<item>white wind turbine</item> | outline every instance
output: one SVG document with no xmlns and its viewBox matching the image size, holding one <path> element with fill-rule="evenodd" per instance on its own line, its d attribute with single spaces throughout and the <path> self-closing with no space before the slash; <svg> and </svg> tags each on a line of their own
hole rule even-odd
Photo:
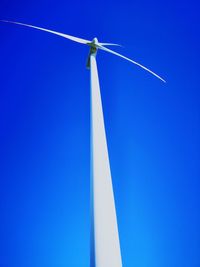
<svg viewBox="0 0 200 267">
<path fill-rule="evenodd" d="M 140 64 L 120 54 L 105 47 L 111 45 L 115 46 L 118 44 L 104 43 L 99 43 L 96 37 L 91 41 L 43 28 L 22 23 L 4 20 L 0 20 L 2 22 L 10 23 L 28 27 L 43 31 L 48 32 L 90 47 L 90 52 L 88 57 L 87 66 L 90 70 L 91 74 L 91 254 L 90 267 L 122 267 L 122 263 L 118 230 L 115 206 L 110 168 L 108 152 L 106 138 L 104 122 L 101 99 L 100 90 L 96 60 L 96 54 L 98 49 L 111 53 L 124 59 L 138 66 L 147 71 L 165 83 L 165 80 L 151 70 Z"/>
</svg>

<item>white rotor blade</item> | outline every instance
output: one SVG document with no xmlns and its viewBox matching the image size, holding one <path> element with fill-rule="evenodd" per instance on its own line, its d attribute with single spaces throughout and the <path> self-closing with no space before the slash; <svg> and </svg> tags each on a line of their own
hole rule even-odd
<svg viewBox="0 0 200 267">
<path fill-rule="evenodd" d="M 136 62 L 122 55 L 107 48 L 99 45 L 99 47 L 98 48 L 110 53 L 111 53 L 120 57 L 126 60 L 131 62 L 136 65 L 142 68 L 150 73 L 162 81 L 166 83 L 166 81 L 158 75 L 149 69 L 139 63 Z"/>
<path fill-rule="evenodd" d="M 121 48 L 122 45 L 111 43 L 99 43 L 100 46 L 120 46 Z"/>
<path fill-rule="evenodd" d="M 10 23 L 19 25 L 28 27 L 43 31 L 51 33 L 62 37 L 82 44 L 87 44 L 91 42 L 88 40 L 83 39 L 79 38 L 73 36 L 58 32 L 43 28 L 31 25 L 18 22 L 4 20 L 0 20 L 2 22 Z"/>
</svg>

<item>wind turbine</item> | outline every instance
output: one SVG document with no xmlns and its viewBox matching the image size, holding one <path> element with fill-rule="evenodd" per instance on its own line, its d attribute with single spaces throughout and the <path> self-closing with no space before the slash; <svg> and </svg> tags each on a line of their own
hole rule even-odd
<svg viewBox="0 0 200 267">
<path fill-rule="evenodd" d="M 96 55 L 98 50 L 103 50 L 122 58 L 140 67 L 153 75 L 165 83 L 165 80 L 151 70 L 137 62 L 107 48 L 106 46 L 118 46 L 118 44 L 104 43 L 99 42 L 97 38 L 95 38 L 91 41 L 69 35 L 55 31 L 31 25 L 18 22 L 4 20 L 0 20 L 2 22 L 10 23 L 32 28 L 54 34 L 81 44 L 88 45 L 90 50 L 87 62 L 87 66 L 90 70 L 91 76 L 91 243 L 90 250 L 91 248 L 90 267 L 122 267 L 122 263 L 119 238 L 116 213 L 114 197 L 112 183 L 110 167 L 104 123 L 99 82 L 96 60 Z"/>
</svg>

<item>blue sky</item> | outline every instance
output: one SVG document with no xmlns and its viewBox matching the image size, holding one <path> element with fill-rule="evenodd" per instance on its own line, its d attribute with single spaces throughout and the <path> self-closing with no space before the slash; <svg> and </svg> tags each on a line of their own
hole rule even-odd
<svg viewBox="0 0 200 267">
<path fill-rule="evenodd" d="M 104 42 L 116 42 L 125 46 L 116 50 L 145 65 L 168 80 L 165 84 L 139 68 L 112 55 L 100 51 L 97 56 L 108 144 L 116 203 L 123 261 L 123 267 L 200 267 L 200 219 L 199 210 L 200 144 L 199 140 L 200 130 L 199 117 L 200 113 L 199 72 L 199 1 L 99 1 L 8 1 L 3 0 L 0 4 L 0 18 L 14 20 L 37 25 L 88 39 L 95 37 Z M 13 25 L 0 24 L 0 53 L 1 63 L 0 86 L 0 203 L 1 210 L 0 229 L 0 266 L 13 267 L 58 266 L 83 267 L 89 266 L 89 236 L 90 225 L 89 194 L 90 156 L 90 108 L 89 73 L 85 66 L 88 53 L 88 48 L 49 34 Z"/>
</svg>

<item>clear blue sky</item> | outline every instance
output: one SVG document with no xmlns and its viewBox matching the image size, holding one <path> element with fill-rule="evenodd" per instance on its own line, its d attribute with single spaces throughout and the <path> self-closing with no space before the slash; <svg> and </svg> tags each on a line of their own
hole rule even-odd
<svg viewBox="0 0 200 267">
<path fill-rule="evenodd" d="M 95 37 L 104 42 L 116 42 L 125 46 L 116 50 L 146 65 L 166 79 L 167 85 L 135 66 L 103 51 L 98 53 L 98 63 L 109 151 L 118 218 L 123 262 L 123 267 L 200 267 L 200 180 L 200 117 L 199 66 L 200 26 L 198 1 L 138 1 L 87 1 L 39 1 L 10 1 L 0 0 L 0 18 L 14 20 L 37 25 L 88 39 Z M 0 24 L 0 57 L 1 61 L 0 84 L 0 267 L 89 267 L 89 255 L 90 213 L 89 206 L 90 152 L 89 72 L 85 67 L 88 52 L 88 48 L 52 35 L 14 25 Z"/>
</svg>

